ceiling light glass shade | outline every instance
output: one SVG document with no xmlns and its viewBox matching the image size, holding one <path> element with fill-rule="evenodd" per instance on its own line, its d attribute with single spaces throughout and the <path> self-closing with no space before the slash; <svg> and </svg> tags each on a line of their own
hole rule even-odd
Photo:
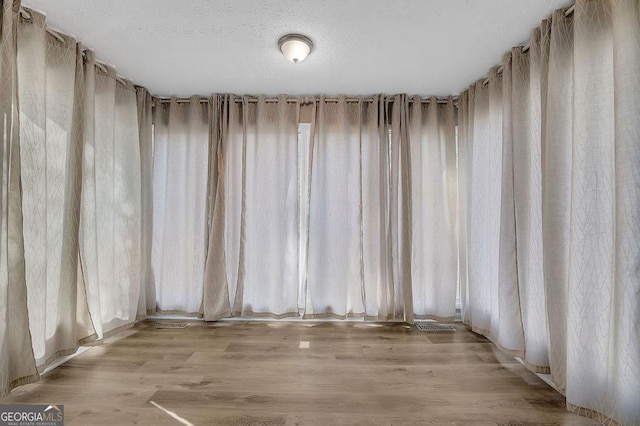
<svg viewBox="0 0 640 426">
<path fill-rule="evenodd" d="M 281 51 L 287 60 L 296 63 L 303 61 L 309 54 L 313 46 L 312 42 L 308 37 L 297 34 L 289 34 L 280 38 L 278 43 Z"/>
</svg>

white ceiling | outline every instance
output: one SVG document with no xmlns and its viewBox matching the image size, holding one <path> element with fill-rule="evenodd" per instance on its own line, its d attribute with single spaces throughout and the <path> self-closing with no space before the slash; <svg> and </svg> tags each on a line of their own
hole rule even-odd
<svg viewBox="0 0 640 426">
<path fill-rule="evenodd" d="M 74 36 L 86 46 L 94 49 L 99 60 L 115 66 L 119 74 L 149 89 L 154 95 L 207 95 L 213 93 L 314 95 L 321 94 L 345 94 L 402 93 L 426 95 L 456 94 L 481 77 L 513 46 L 527 42 L 531 30 L 555 9 L 572 4 L 572 0 L 108 0 L 22 0 L 24 5 L 45 13 L 50 27 Z M 313 40 L 315 47 L 308 59 L 298 65 L 285 61 L 276 44 L 279 37 L 288 32 L 301 32 Z"/>
</svg>

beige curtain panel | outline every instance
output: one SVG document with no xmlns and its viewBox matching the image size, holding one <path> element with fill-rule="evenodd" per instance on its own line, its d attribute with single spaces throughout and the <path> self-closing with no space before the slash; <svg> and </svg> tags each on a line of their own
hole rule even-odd
<svg viewBox="0 0 640 426">
<path fill-rule="evenodd" d="M 284 96 L 268 101 L 261 96 L 256 99 L 242 98 L 230 95 L 222 99 L 214 96 L 210 107 L 219 112 L 221 119 L 213 119 L 211 137 L 213 171 L 208 196 L 216 202 L 210 209 L 211 222 L 206 266 L 203 311 L 206 320 L 228 316 L 265 316 L 279 318 L 298 316 L 299 269 L 298 260 L 299 241 L 298 236 L 298 143 L 299 101 L 289 101 Z"/>
<path fill-rule="evenodd" d="M 4 318 L 0 323 L 0 397 L 5 397 L 12 388 L 38 379 L 33 349 L 31 345 L 27 307 L 27 289 L 24 266 L 25 258 L 23 236 L 20 172 L 20 140 L 19 113 L 17 109 L 18 86 L 16 55 L 20 0 L 1 2 L 0 41 L 0 120 L 2 143 L 1 183 L 2 187 L 0 205 L 1 224 L 0 231 L 0 318 Z"/>
<path fill-rule="evenodd" d="M 174 98 L 170 102 L 157 105 L 154 112 L 155 132 L 153 158 L 153 211 L 152 266 L 154 273 L 157 311 L 168 314 L 177 313 L 192 316 L 201 316 L 205 268 L 207 184 L 208 172 L 209 123 L 208 104 L 193 98 L 188 102 L 179 102 Z"/>
<path fill-rule="evenodd" d="M 411 265 L 413 308 L 415 318 L 429 318 L 451 323 L 455 318 L 455 307 L 457 284 L 457 255 L 456 232 L 457 198 L 455 111 L 453 99 L 449 98 L 445 104 L 439 103 L 435 97 L 428 103 L 423 103 L 419 97 L 414 97 L 413 102 L 408 105 L 408 122 L 411 165 L 411 197 L 412 237 L 411 241 L 412 257 Z"/>
<path fill-rule="evenodd" d="M 132 325 L 136 319 L 141 291 L 141 250 L 151 250 L 140 243 L 143 226 L 141 214 L 141 160 L 135 88 L 130 82 L 117 81 L 114 69 L 95 64 L 92 51 L 86 51 L 71 37 L 49 34 L 43 14 L 27 9 L 20 10 L 20 1 L 2 1 L 0 70 L 2 89 L 0 97 L 3 131 L 2 193 L 1 210 L 3 225 L 0 232 L 0 316 L 5 319 L 0 324 L 0 394 L 4 396 L 13 388 L 39 379 L 38 371 L 42 371 L 55 359 L 75 352 L 81 343 L 102 338 L 105 334 Z M 144 123 L 148 145 L 152 122 L 147 119 Z"/>
<path fill-rule="evenodd" d="M 355 100 L 347 101 L 344 96 L 335 100 L 318 99 L 312 121 L 309 202 L 308 239 L 305 318 L 333 317 L 337 318 L 364 317 L 386 319 L 395 317 L 395 300 L 397 296 L 392 278 L 390 232 L 385 232 L 389 222 L 389 204 L 385 201 L 389 188 L 389 144 L 387 106 L 374 97 L 373 101 Z"/>
<path fill-rule="evenodd" d="M 131 83 L 124 84 L 116 80 L 115 71 L 112 67 L 94 67 L 92 52 L 88 52 L 85 66 L 91 70 L 86 76 L 88 90 L 85 99 L 85 142 L 83 172 L 81 220 L 81 248 L 80 253 L 89 306 L 97 337 L 101 338 L 107 333 L 133 325 L 137 315 L 141 281 L 141 205 L 139 131 L 138 126 L 136 92 Z"/>
<path fill-rule="evenodd" d="M 18 45 L 17 66 L 19 83 L 20 136 L 24 248 L 30 332 L 37 366 L 42 369 L 55 358 L 73 353 L 78 349 L 78 341 L 94 333 L 90 323 L 77 329 L 76 314 L 85 321 L 89 314 L 86 300 L 79 304 L 77 292 L 85 293 L 85 287 L 77 284 L 78 272 L 79 229 L 82 175 L 84 92 L 84 73 L 80 48 L 73 39 L 66 37 L 56 38 L 46 32 L 45 16 L 30 11 L 30 19 L 23 19 L 18 28 Z"/>
<path fill-rule="evenodd" d="M 560 10 L 533 32 L 528 51 L 516 47 L 505 59 L 501 76 L 492 70 L 486 85 L 481 80 L 460 97 L 459 189 L 466 199 L 458 220 L 459 238 L 461 274 L 464 291 L 464 321 L 511 352 L 520 353 L 529 369 L 550 373 L 555 386 L 566 395 L 568 409 L 604 422 L 640 424 L 640 406 L 636 401 L 640 390 L 640 335 L 637 320 L 640 314 L 640 274 L 638 269 L 640 220 L 639 170 L 640 156 L 640 5 L 636 0 L 577 0 L 573 17 Z"/>
<path fill-rule="evenodd" d="M 141 208 L 140 259 L 141 268 L 140 291 L 137 313 L 137 318 L 141 319 L 155 312 L 156 307 L 155 279 L 151 260 L 153 228 L 153 118 L 152 97 L 145 88 L 137 87 L 136 90 L 138 121 L 139 128 Z"/>
</svg>

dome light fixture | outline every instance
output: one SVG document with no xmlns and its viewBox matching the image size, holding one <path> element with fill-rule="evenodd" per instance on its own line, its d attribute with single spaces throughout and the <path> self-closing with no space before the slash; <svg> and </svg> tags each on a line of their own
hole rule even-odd
<svg viewBox="0 0 640 426">
<path fill-rule="evenodd" d="M 306 59 L 313 47 L 313 42 L 307 37 L 300 34 L 286 34 L 279 39 L 278 44 L 282 53 L 285 57 L 285 58 L 294 63 L 298 63 Z"/>
</svg>

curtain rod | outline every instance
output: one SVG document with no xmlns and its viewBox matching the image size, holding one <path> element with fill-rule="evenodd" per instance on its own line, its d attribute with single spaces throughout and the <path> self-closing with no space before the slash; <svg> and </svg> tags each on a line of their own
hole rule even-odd
<svg viewBox="0 0 640 426">
<path fill-rule="evenodd" d="M 64 44 L 65 40 L 61 33 L 51 29 L 47 26 L 45 29 L 47 33 L 51 35 L 59 41 L 60 42 Z M 19 11 L 23 19 L 27 20 L 31 20 L 32 18 L 31 14 L 28 11 L 21 7 Z"/>
<path fill-rule="evenodd" d="M 575 8 L 575 4 L 574 4 L 565 11 L 564 14 L 565 17 L 569 17 L 572 13 L 573 14 Z M 526 43 L 522 48 L 523 53 L 528 51 L 530 48 L 530 41 Z"/>
<path fill-rule="evenodd" d="M 45 27 L 46 32 L 54 37 L 58 41 L 61 43 L 65 43 L 65 36 L 73 38 L 63 33 L 56 31 L 48 27 Z M 25 9 L 21 7 L 19 12 L 23 19 L 28 20 L 32 20 L 32 16 L 30 12 Z M 108 72 L 106 65 L 98 61 L 94 61 L 95 66 L 100 69 L 103 73 L 107 74 Z M 122 84 L 126 86 L 127 84 L 126 79 L 116 74 L 115 79 Z M 83 50 L 83 60 L 86 60 L 86 56 Z"/>
<path fill-rule="evenodd" d="M 315 101 L 305 102 L 305 96 L 300 98 L 286 98 L 286 102 L 294 103 L 302 100 L 301 104 L 309 104 Z M 357 102 L 361 100 L 365 102 L 373 102 L 375 98 L 344 98 L 348 102 Z M 154 103 L 170 103 L 172 98 L 158 98 L 154 98 Z M 176 103 L 188 103 L 192 100 L 188 98 L 176 98 Z M 446 104 L 449 102 L 448 98 L 437 98 L 437 104 Z M 330 102 L 338 102 L 339 98 L 332 97 L 330 98 L 324 98 L 325 101 Z M 280 98 L 264 98 L 265 102 L 277 102 Z M 253 103 L 257 103 L 258 99 L 254 97 L 250 97 L 247 102 Z M 425 99 L 421 98 L 421 103 L 428 104 L 432 101 L 428 98 Z M 198 100 L 201 103 L 209 103 L 209 98 L 202 98 Z M 459 96 L 452 96 L 452 100 L 455 104 Z M 237 99 L 233 100 L 238 103 L 243 101 L 242 97 Z M 407 102 L 414 102 L 411 97 Z"/>
<path fill-rule="evenodd" d="M 55 38 L 61 43 L 64 43 L 65 41 L 61 34 L 49 28 L 46 28 L 46 32 L 53 36 Z"/>
<path fill-rule="evenodd" d="M 574 13 L 575 8 L 575 4 L 571 6 L 564 12 L 565 17 L 567 17 Z"/>
<path fill-rule="evenodd" d="M 567 9 L 564 13 L 564 17 L 568 17 L 574 13 L 575 8 L 575 4 L 567 8 Z M 530 49 L 530 41 L 523 46 L 522 47 L 522 52 L 525 53 Z M 496 70 L 497 74 L 498 74 L 502 73 L 503 69 L 503 65 L 500 65 Z M 489 77 L 486 77 L 483 81 L 483 86 L 488 84 L 489 82 Z"/>
<path fill-rule="evenodd" d="M 103 74 L 108 74 L 108 65 L 105 64 L 94 59 L 94 66 L 101 70 Z M 127 84 L 127 80 L 123 77 L 117 74 L 115 76 L 116 81 L 120 82 L 122 85 L 126 86 Z M 82 54 L 83 60 L 87 61 L 86 60 L 86 50 L 83 50 Z"/>
</svg>

